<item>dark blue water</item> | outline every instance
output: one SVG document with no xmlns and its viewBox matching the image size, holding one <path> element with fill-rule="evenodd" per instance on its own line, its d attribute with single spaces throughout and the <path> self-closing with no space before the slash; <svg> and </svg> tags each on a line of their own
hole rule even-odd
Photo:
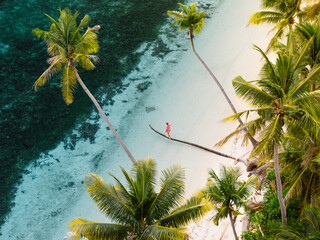
<svg viewBox="0 0 320 240">
<path fill-rule="evenodd" d="M 40 88 L 38 92 L 33 91 L 32 86 L 34 82 L 48 66 L 47 62 L 46 45 L 31 34 L 33 27 L 47 30 L 51 22 L 43 13 L 49 14 L 56 19 L 59 15 L 58 9 L 67 7 L 74 11 L 80 11 L 79 21 L 87 13 L 91 18 L 91 26 L 99 24 L 101 28 L 99 35 L 100 50 L 98 54 L 100 61 L 94 71 L 80 71 L 80 75 L 94 95 L 99 99 L 101 89 L 108 95 L 102 104 L 113 104 L 112 97 L 120 91 L 122 87 L 121 79 L 134 69 L 140 56 L 144 52 L 134 52 L 142 42 L 151 42 L 156 39 L 159 27 L 166 18 L 166 10 L 171 9 L 176 9 L 177 0 L 120 0 L 116 1 L 100 0 L 1 0 L 0 6 L 0 113 L 0 224 L 2 224 L 12 205 L 11 201 L 14 197 L 15 189 L 27 165 L 38 157 L 40 153 L 47 152 L 69 136 L 74 126 L 87 118 L 93 109 L 93 105 L 90 100 L 80 88 L 76 91 L 74 103 L 68 106 L 63 101 L 59 83 L 60 79 L 58 75 L 50 80 L 45 86 Z M 83 123 L 80 127 L 81 136 L 75 136 L 72 141 L 65 144 L 65 148 L 73 148 L 76 141 L 80 138 L 94 142 L 94 136 L 98 128 L 95 124 Z"/>
</svg>

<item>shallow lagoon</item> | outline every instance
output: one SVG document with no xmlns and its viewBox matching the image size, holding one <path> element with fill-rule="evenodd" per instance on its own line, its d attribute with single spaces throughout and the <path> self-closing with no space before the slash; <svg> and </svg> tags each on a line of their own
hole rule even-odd
<svg viewBox="0 0 320 240">
<path fill-rule="evenodd" d="M 17 194 L 16 209 L 32 213 L 31 218 L 36 222 L 48 221 L 54 223 L 62 219 L 63 210 L 84 191 L 82 180 L 85 173 L 106 165 L 102 156 L 111 154 L 117 145 L 105 126 L 100 127 L 100 116 L 92 111 L 92 103 L 79 87 L 76 96 L 76 102 L 67 107 L 62 99 L 59 87 L 59 77 L 54 78 L 36 93 L 32 89 L 32 84 L 43 71 L 47 68 L 45 46 L 30 33 L 35 26 L 45 30 L 51 23 L 44 15 L 44 11 L 54 17 L 58 17 L 58 8 L 66 6 L 80 11 L 80 19 L 85 13 L 90 15 L 92 25 L 100 24 L 102 28 L 99 35 L 100 51 L 98 55 L 100 60 L 95 71 L 88 72 L 80 71 L 81 76 L 89 88 L 104 106 L 116 128 L 127 123 L 125 116 L 135 109 L 136 100 L 143 98 L 144 86 L 148 87 L 158 74 L 165 69 L 165 65 L 178 61 L 179 52 L 186 50 L 188 44 L 184 34 L 177 34 L 175 29 L 169 28 L 166 9 L 175 9 L 177 1 L 84 1 L 35 1 L 2 1 L 0 14 L 1 22 L 6 22 L 1 27 L 0 43 L 1 47 L 0 53 L 2 85 L 0 95 L 1 108 L 0 121 L 0 145 L 1 169 L 0 200 L 1 204 L 0 213 L 1 221 L 13 205 L 12 201 L 16 190 L 14 186 L 23 179 Z M 109 165 L 113 164 L 117 167 L 125 157 L 119 156 L 119 159 L 110 159 Z M 34 237 L 41 238 L 44 230 L 37 226 Z M 10 235 L 12 239 L 26 239 L 24 233 Z M 203 9 L 212 10 L 211 4 L 203 4 Z M 45 220 L 39 212 L 48 211 Z M 125 138 L 126 129 L 118 129 Z M 28 221 L 25 227 L 29 227 L 34 224 Z M 16 226 L 25 224 L 17 221 Z M 146 111 L 152 110 L 151 105 Z"/>
</svg>

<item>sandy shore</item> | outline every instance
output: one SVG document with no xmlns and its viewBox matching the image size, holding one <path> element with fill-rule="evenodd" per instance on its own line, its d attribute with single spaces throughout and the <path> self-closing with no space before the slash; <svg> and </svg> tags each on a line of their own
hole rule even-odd
<svg viewBox="0 0 320 240">
<path fill-rule="evenodd" d="M 185 33 L 179 32 L 179 37 L 185 37 L 185 46 L 188 50 L 181 54 L 180 60 L 167 65 L 149 88 L 143 93 L 143 97 L 134 103 L 132 112 L 121 120 L 120 134 L 135 158 L 142 159 L 149 157 L 153 158 L 157 161 L 159 171 L 173 164 L 178 164 L 186 168 L 186 197 L 190 196 L 205 185 L 209 169 L 219 170 L 222 164 L 235 164 L 231 160 L 217 156 L 199 149 L 170 141 L 156 134 L 149 129 L 149 123 L 156 129 L 163 132 L 165 128 L 165 122 L 172 123 L 172 137 L 196 143 L 211 148 L 235 126 L 222 123 L 222 119 L 232 114 L 231 110 L 219 89 L 193 53 Z M 70 188 L 63 190 L 66 194 L 60 196 L 57 192 L 52 191 L 52 196 L 43 196 L 33 193 L 27 196 L 36 195 L 38 199 L 31 200 L 26 197 L 27 192 L 24 188 L 32 186 L 38 181 L 34 191 L 45 187 L 38 184 L 48 184 L 49 179 L 60 184 L 61 179 L 73 179 L 64 181 L 66 186 L 73 187 L 79 187 L 80 183 L 88 169 L 92 169 L 91 163 L 83 160 L 90 153 L 97 161 L 96 173 L 101 174 L 108 182 L 106 171 L 113 172 L 119 172 L 118 164 L 130 169 L 131 163 L 123 151 L 113 139 L 107 137 L 108 146 L 103 145 L 84 150 L 80 142 L 77 146 L 79 154 L 75 156 L 72 152 L 63 155 L 64 162 L 60 159 L 59 163 L 52 157 L 48 160 L 44 159 L 44 164 L 30 175 L 24 178 L 24 183 L 19 188 L 16 205 L 8 221 L 3 227 L 2 232 L 9 239 L 43 239 L 43 232 L 48 232 L 47 239 L 62 239 L 68 231 L 68 222 L 77 217 L 81 217 L 94 221 L 106 221 L 104 216 L 100 214 L 93 202 L 89 199 L 84 187 L 80 186 L 83 192 L 74 194 Z M 264 50 L 267 45 L 267 27 L 246 27 L 250 15 L 259 10 L 259 1 L 253 0 L 224 0 L 207 22 L 203 31 L 200 35 L 195 37 L 195 46 L 199 54 L 207 63 L 223 86 L 238 110 L 244 107 L 234 93 L 231 82 L 233 78 L 240 75 L 247 79 L 255 79 L 262 64 L 259 53 L 252 49 L 252 44 L 256 44 Z M 221 234 L 226 229 L 223 239 L 233 239 L 232 232 L 228 221 L 223 221 L 217 228 L 210 220 L 210 215 L 202 221 L 189 226 L 190 239 L 202 240 L 207 239 L 220 239 Z M 33 211 L 34 201 L 39 201 L 41 205 L 45 201 L 51 206 L 57 205 L 57 211 L 51 211 L 45 220 L 49 223 L 44 226 L 40 224 L 42 218 L 35 212 L 33 216 L 34 221 L 25 223 L 21 218 L 28 207 Z M 246 153 L 247 149 L 241 148 L 233 141 L 218 151 L 239 157 Z M 96 142 L 105 142 L 106 138 L 104 132 L 98 132 Z M 55 173 L 51 177 L 50 168 L 59 164 L 59 174 Z M 17 231 L 26 232 L 18 238 L 15 232 L 16 226 L 20 226 Z M 46 206 L 40 205 L 36 210 L 46 211 Z M 242 231 L 239 221 L 236 225 L 238 234 Z M 59 149 L 54 152 L 49 156 L 59 156 Z M 111 119 L 118 112 L 110 112 Z M 40 178 L 47 169 L 47 177 Z M 50 225 L 51 229 L 40 229 Z M 74 173 L 70 174 L 70 165 Z M 58 221 L 52 217 L 59 217 Z M 68 196 L 73 197 L 72 202 Z M 55 200 L 58 196 L 59 202 Z"/>
</svg>

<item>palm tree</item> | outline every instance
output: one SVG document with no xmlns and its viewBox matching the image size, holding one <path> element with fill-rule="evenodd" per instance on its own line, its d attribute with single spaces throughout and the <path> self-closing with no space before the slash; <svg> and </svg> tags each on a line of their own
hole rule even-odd
<svg viewBox="0 0 320 240">
<path fill-rule="evenodd" d="M 97 205 L 101 212 L 111 219 L 114 223 L 102 223 L 94 222 L 81 218 L 74 219 L 70 223 L 70 230 L 76 234 L 73 239 L 79 239 L 79 237 L 98 240 L 107 239 L 128 239 L 132 240 L 137 239 L 159 240 L 170 239 L 186 239 L 187 235 L 182 227 L 191 221 L 199 218 L 211 210 L 211 205 L 208 201 L 197 196 L 193 196 L 183 204 L 179 204 L 183 197 L 184 189 L 185 174 L 183 169 L 176 165 L 162 171 L 162 175 L 160 179 L 160 189 L 158 193 L 156 191 L 156 164 L 154 160 L 148 159 L 139 161 L 132 167 L 131 176 L 125 169 L 121 168 L 123 174 L 126 180 L 127 189 L 121 181 L 109 172 L 109 176 L 113 177 L 117 184 L 116 186 L 110 183 L 106 184 L 100 176 L 92 173 L 88 174 L 85 179 L 86 186 L 91 198 Z"/>
<path fill-rule="evenodd" d="M 301 79 L 301 69 L 303 65 L 303 57 L 308 46 L 308 43 L 299 56 L 295 56 L 282 54 L 278 54 L 275 65 L 273 64 L 261 49 L 255 46 L 262 55 L 266 61 L 260 73 L 260 79 L 252 82 L 245 81 L 240 75 L 233 80 L 233 85 L 237 94 L 255 108 L 235 114 L 225 120 L 235 120 L 239 117 L 244 116 L 248 117 L 251 113 L 258 118 L 248 121 L 245 125 L 253 136 L 257 135 L 261 140 L 255 150 L 251 153 L 251 157 L 255 157 L 259 156 L 261 160 L 274 158 L 274 168 L 276 176 L 277 190 L 283 224 L 287 223 L 286 210 L 282 194 L 282 185 L 280 177 L 279 162 L 279 157 L 278 152 L 286 129 L 298 126 L 303 129 L 311 129 L 314 136 L 320 131 L 320 123 L 314 118 L 308 106 L 313 106 L 318 109 L 320 97 L 320 91 L 316 91 L 310 92 L 309 84 L 320 69 L 320 66 L 313 71 L 305 78 Z M 238 132 L 238 129 L 219 143 L 222 144 L 228 140 Z"/>
<path fill-rule="evenodd" d="M 320 4 L 318 3 L 310 4 L 314 2 L 313 0 L 304 1 L 302 0 L 262 0 L 262 7 L 269 10 L 254 13 L 250 18 L 249 23 L 256 25 L 263 23 L 270 23 L 275 25 L 269 32 L 276 31 L 275 35 L 272 38 L 267 48 L 266 53 L 268 53 L 278 40 L 283 37 L 286 32 L 291 32 L 293 29 L 293 27 L 296 23 L 296 18 L 299 18 L 300 23 L 304 19 L 315 19 L 320 11 Z M 308 3 L 307 7 L 301 9 L 302 3 Z"/>
<path fill-rule="evenodd" d="M 281 38 L 287 30 L 291 31 L 295 22 L 295 18 L 300 9 L 301 0 L 262 0 L 262 7 L 268 9 L 267 11 L 261 11 L 253 14 L 250 18 L 249 23 L 256 25 L 263 23 L 271 23 L 275 25 L 270 31 L 276 31 L 275 35 L 271 40 L 267 48 L 266 52 L 269 52 L 279 38 Z"/>
<path fill-rule="evenodd" d="M 71 104 L 73 101 L 73 94 L 78 82 L 93 102 L 98 110 L 132 162 L 136 162 L 134 158 L 123 142 L 98 103 L 94 97 L 85 85 L 79 75 L 75 65 L 79 65 L 86 70 L 91 70 L 95 68 L 94 64 L 99 59 L 93 54 L 97 53 L 98 49 L 97 33 L 101 26 L 97 25 L 92 28 L 88 27 L 82 36 L 80 32 L 87 27 L 90 21 L 90 17 L 86 14 L 78 26 L 77 24 L 77 18 L 79 13 L 72 14 L 68 8 L 60 11 L 60 16 L 57 22 L 56 20 L 46 14 L 46 15 L 52 22 L 48 32 L 38 29 L 34 29 L 33 32 L 38 38 L 42 38 L 46 43 L 48 47 L 48 53 L 51 57 L 47 60 L 50 65 L 48 69 L 38 78 L 34 84 L 34 89 L 36 90 L 47 82 L 52 76 L 63 68 L 62 81 L 61 79 L 63 98 L 67 104 Z"/>
<path fill-rule="evenodd" d="M 188 30 L 188 34 L 190 37 L 191 44 L 193 52 L 203 65 L 218 86 L 221 91 L 226 99 L 233 112 L 233 113 L 237 113 L 235 108 L 227 94 L 222 86 L 218 80 L 207 65 L 195 50 L 193 39 L 195 33 L 199 34 L 203 27 L 205 23 L 204 18 L 207 14 L 205 12 L 201 12 L 197 11 L 196 6 L 197 8 L 197 2 L 191 4 L 188 8 L 184 5 L 182 3 L 178 3 L 182 10 L 182 12 L 174 11 L 167 11 L 168 15 L 175 20 L 171 23 L 176 26 L 179 26 L 179 30 Z M 250 140 L 254 148 L 257 144 L 256 140 L 250 136 Z M 238 120 L 241 126 L 244 124 L 240 118 Z"/>
<path fill-rule="evenodd" d="M 239 208 L 245 206 L 245 200 L 249 197 L 255 178 L 251 177 L 246 181 L 240 181 L 239 179 L 242 174 L 239 168 L 234 168 L 230 167 L 222 166 L 220 170 L 220 179 L 214 170 L 210 170 L 209 174 L 210 176 L 206 188 L 202 191 L 207 198 L 217 205 L 217 212 L 214 217 L 214 221 L 215 225 L 218 225 L 220 219 L 226 218 L 229 216 L 235 239 L 238 240 L 235 228 L 233 217 L 242 214 L 233 207 Z"/>
</svg>

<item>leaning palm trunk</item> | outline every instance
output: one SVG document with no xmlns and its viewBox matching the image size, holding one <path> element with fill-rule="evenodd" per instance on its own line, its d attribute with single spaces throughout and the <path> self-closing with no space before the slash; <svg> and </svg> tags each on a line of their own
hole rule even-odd
<svg viewBox="0 0 320 240">
<path fill-rule="evenodd" d="M 274 167 L 276 178 L 277 191 L 278 199 L 280 207 L 281 212 L 282 224 L 285 225 L 287 224 L 287 218 L 286 209 L 284 201 L 282 194 L 282 185 L 280 175 L 279 167 L 278 152 L 278 147 L 277 143 L 275 143 L 274 150 Z"/>
<path fill-rule="evenodd" d="M 238 239 L 235 228 L 234 222 L 232 218 L 232 214 L 230 209 L 229 214 L 229 216 L 232 228 L 235 239 L 235 240 L 239 240 Z"/>
<path fill-rule="evenodd" d="M 196 147 L 209 152 L 216 154 L 216 155 L 231 159 L 235 160 L 236 162 L 240 162 L 244 164 L 246 167 L 248 164 L 248 160 L 240 159 L 242 158 L 237 158 L 233 156 L 220 152 L 217 151 L 200 145 L 193 143 L 177 139 L 173 138 L 169 138 L 165 135 L 156 130 L 149 124 L 149 126 L 153 131 L 162 136 L 172 141 L 174 141 L 182 143 Z"/>
<path fill-rule="evenodd" d="M 210 75 L 218 86 L 221 91 L 226 99 L 234 114 L 238 113 L 237 112 L 235 108 L 230 99 L 226 93 L 224 89 L 220 83 L 212 72 L 206 64 L 198 54 L 195 49 L 193 40 L 194 34 L 193 36 L 193 32 L 190 28 L 189 31 L 189 32 L 192 48 L 194 53 L 206 69 L 209 73 Z M 249 138 L 254 148 L 258 145 L 257 141 L 249 134 Z M 238 120 L 241 126 L 243 126 L 244 125 L 241 119 L 239 117 Z"/>
<path fill-rule="evenodd" d="M 72 61 L 73 60 L 70 60 L 70 64 L 75 74 L 77 79 L 81 86 L 87 94 L 94 104 L 105 121 L 116 138 L 119 142 L 122 147 L 134 165 L 136 162 L 136 161 L 130 152 L 127 148 L 115 129 L 114 128 L 109 120 L 103 111 L 101 107 L 89 90 L 85 85 L 81 79 Z"/>
</svg>

